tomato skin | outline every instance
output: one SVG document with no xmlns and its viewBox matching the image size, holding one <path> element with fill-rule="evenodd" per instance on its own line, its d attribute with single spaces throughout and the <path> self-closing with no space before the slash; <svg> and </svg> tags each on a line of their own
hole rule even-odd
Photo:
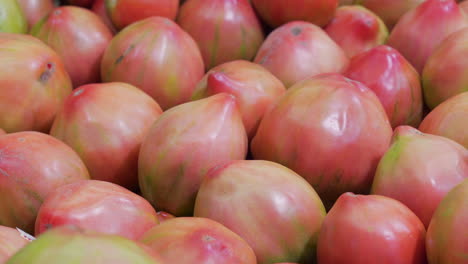
<svg viewBox="0 0 468 264">
<path fill-rule="evenodd" d="M 60 55 L 71 78 L 75 88 L 85 84 L 100 82 L 100 64 L 104 51 L 112 38 L 113 34 L 110 30 L 98 16 L 90 10 L 84 8 L 73 6 L 63 6 L 56 8 L 46 17 L 36 24 L 31 31 L 31 35 L 35 36 L 51 47 Z"/>
<path fill-rule="evenodd" d="M 106 49 L 101 64 L 101 76 L 103 82 L 125 82 L 140 88 L 156 100 L 164 111 L 172 107 L 189 101 L 197 82 L 204 76 L 204 66 L 202 57 L 197 45 L 191 36 L 180 28 L 177 24 L 167 18 L 157 17 L 151 17 L 128 26 L 117 34 Z"/>
<path fill-rule="evenodd" d="M 318 240 L 318 264 L 353 264 L 376 263 L 389 264 L 393 263 L 408 264 L 420 264 L 426 262 L 425 247 L 425 230 L 424 226 L 417 216 L 403 204 L 393 199 L 377 195 L 356 195 L 352 193 L 344 193 L 337 201 L 325 218 Z"/>
<path fill-rule="evenodd" d="M 299 82 L 288 90 L 272 107 L 270 111 L 265 114 L 251 143 L 251 150 L 254 158 L 273 161 L 281 164 L 293 170 L 307 180 L 317 192 L 328 209 L 343 192 L 352 191 L 359 194 L 369 192 L 378 163 L 390 144 L 392 133 L 392 129 L 385 111 L 375 93 L 360 83 L 346 78 L 339 74 L 324 74 Z"/>
<path fill-rule="evenodd" d="M 37 38 L 27 35 L 0 33 L 0 56 L 3 60 L 0 64 L 0 91 L 1 95 L 0 100 L 0 127 L 8 133 L 24 131 L 39 131 L 44 133 L 48 133 L 55 117 L 65 99 L 72 92 L 72 85 L 70 77 L 65 68 L 63 61 L 57 53 Z"/>
<path fill-rule="evenodd" d="M 434 51 L 440 43 L 452 33 L 468 26 L 468 21 L 454 0 L 426 0 L 419 5 L 405 13 L 400 19 L 391 32 L 386 44 L 396 49 L 414 66 L 418 73 L 422 74 L 423 70 L 428 58 Z M 426 41 L 426 38 L 420 38 L 424 36 L 430 37 L 431 41 Z"/>
<path fill-rule="evenodd" d="M 181 8 L 177 21 L 180 26 L 194 38 L 198 45 L 201 51 L 206 69 L 210 69 L 220 64 L 236 60 L 252 60 L 257 52 L 264 39 L 263 31 L 260 22 L 256 16 L 253 9 L 247 0 L 189 0 Z"/>
<path fill-rule="evenodd" d="M 19 232 L 15 229 L 10 227 L 0 226 L 0 263 L 6 263 L 6 261 L 18 251 L 29 243 L 29 241 L 22 237 Z"/>
<path fill-rule="evenodd" d="M 298 82 L 316 75 L 327 73 L 340 73 L 344 71 L 349 63 L 349 59 L 343 49 L 330 38 L 323 29 L 313 24 L 302 21 L 292 21 L 276 29 L 270 33 L 262 44 L 253 62 L 260 64 L 282 81 L 287 89 Z"/>
<path fill-rule="evenodd" d="M 426 0 L 360 0 L 359 4 L 365 7 L 373 12 L 379 16 L 385 23 L 389 29 L 392 29 L 401 17 L 410 10 L 416 7 L 421 3 Z M 341 0 L 344 1 L 349 1 L 347 0 Z"/>
<path fill-rule="evenodd" d="M 107 14 L 107 10 L 105 4 L 105 0 L 95 0 L 91 8 L 92 11 L 99 16 L 102 20 L 114 34 L 115 32 L 116 34 L 117 30 L 110 19 L 109 15 Z"/>
<path fill-rule="evenodd" d="M 461 10 L 467 15 L 468 15 L 468 3 L 467 1 L 463 1 L 458 4 Z"/>
<path fill-rule="evenodd" d="M 429 108 L 433 109 L 442 103 L 460 94 L 468 91 L 468 78 L 466 75 L 468 64 L 465 60 L 459 59 L 468 55 L 468 27 L 451 34 L 445 39 L 441 43 L 428 59 L 422 74 L 422 82 L 425 101 Z"/>
<path fill-rule="evenodd" d="M 51 264 L 69 263 L 73 261 L 80 263 L 95 264 L 113 263 L 126 264 L 164 264 L 158 254 L 139 242 L 130 240 L 121 236 L 105 234 L 93 231 L 81 229 L 75 226 L 61 226 L 50 230 L 44 233 L 33 242 L 29 244 L 16 253 L 12 258 L 8 260 L 7 264 L 20 264 L 24 263 Z"/>
<path fill-rule="evenodd" d="M 466 263 L 466 252 L 468 252 L 468 237 L 466 233 L 466 224 L 468 221 L 468 179 L 466 179 L 450 191 L 444 198 L 438 207 L 430 223 L 427 234 L 426 243 L 427 253 L 429 264 L 435 264 Z"/>
<path fill-rule="evenodd" d="M 380 161 L 373 182 L 371 193 L 396 199 L 404 204 L 416 214 L 427 228 L 439 203 L 450 190 L 468 177 L 468 152 L 464 147 L 449 139 L 439 136 L 425 134 L 410 126 L 400 126 L 395 129 L 391 145 Z"/>
<path fill-rule="evenodd" d="M 164 17 L 175 21 L 179 6 L 179 0 L 156 0 L 158 1 L 150 0 L 105 0 L 108 15 L 116 28 L 120 30 L 133 23 L 153 16 Z"/>
<path fill-rule="evenodd" d="M 28 31 L 28 22 L 23 10 L 21 6 L 18 1 L 12 1 L 10 0 L 6 1 L 4 0 L 0 2 L 0 33 L 26 34 Z"/>
<path fill-rule="evenodd" d="M 152 98 L 136 87 L 125 83 L 100 83 L 86 85 L 79 87 L 67 98 L 61 111 L 57 116 L 50 132 L 51 135 L 61 140 L 73 148 L 80 156 L 88 168 L 92 179 L 107 181 L 118 184 L 131 190 L 136 190 L 138 186 L 137 164 L 140 146 L 151 126 L 158 118 L 162 112 L 161 108 Z"/>
<path fill-rule="evenodd" d="M 361 53 L 355 56 L 350 60 L 350 64 L 343 75 L 349 78 L 361 82 L 376 93 L 385 110 L 393 128 L 402 125 L 410 125 L 416 127 L 420 124 L 423 113 L 423 101 L 419 74 L 414 68 L 397 50 L 385 45 L 380 45 L 366 52 Z"/>
<path fill-rule="evenodd" d="M 468 113 L 468 91 L 452 97 L 439 105 L 434 109 L 424 118 L 419 127 L 422 132 L 446 137 L 455 141 L 467 148 L 468 148 L 468 133 L 465 132 L 468 127 L 467 123 L 465 119 Z"/>
<path fill-rule="evenodd" d="M 325 28 L 325 30 L 330 37 L 343 48 L 349 58 L 366 51 L 374 47 L 385 43 L 389 33 L 387 28 L 381 19 L 371 11 L 359 5 L 355 5 L 353 6 L 344 6 L 338 8 L 333 19 Z"/>
<path fill-rule="evenodd" d="M 32 28 L 36 23 L 47 15 L 53 10 L 54 6 L 53 0 L 17 0 L 21 7 L 25 15 L 29 25 L 29 28 Z"/>
<path fill-rule="evenodd" d="M 161 223 L 165 221 L 169 220 L 173 218 L 175 218 L 175 216 L 166 212 L 162 211 L 158 211 L 160 212 L 157 212 L 158 221 Z"/>
<path fill-rule="evenodd" d="M 73 225 L 80 228 L 108 234 L 119 235 L 133 240 L 137 240 L 147 231 L 159 223 L 158 218 L 154 209 L 146 200 L 139 196 L 118 185 L 106 182 L 93 180 L 86 180 L 63 186 L 50 194 L 44 202 L 39 210 L 35 225 L 35 231 L 36 237 L 49 229 L 59 226 Z"/>
<path fill-rule="evenodd" d="M 141 242 L 159 254 L 165 263 L 178 263 L 182 264 L 199 263 L 251 264 L 257 264 L 256 257 L 251 247 L 239 236 L 221 224 L 212 220 L 206 218 L 192 217 L 178 217 L 164 222 L 148 231 L 141 239 Z"/>
<path fill-rule="evenodd" d="M 212 169 L 207 175 L 203 182 L 196 199 L 194 215 L 198 217 L 206 217 L 221 223 L 239 235 L 249 243 L 257 255 L 258 264 L 264 264 L 282 261 L 297 261 L 301 263 L 312 263 L 315 259 L 317 237 L 325 214 L 324 205 L 315 191 L 302 177 L 282 165 L 273 162 L 261 160 L 239 160 L 220 164 Z"/>
<path fill-rule="evenodd" d="M 272 27 L 277 27 L 291 21 L 298 21 L 298 20 L 310 22 L 319 26 L 324 26 L 331 20 L 338 5 L 338 0 L 291 0 L 287 1 L 279 0 L 252 0 L 251 2 L 263 20 Z"/>
<path fill-rule="evenodd" d="M 37 132 L 28 131 L 24 132 L 11 133 L 0 137 L 0 224 L 11 227 L 17 227 L 31 234 L 34 234 L 34 224 L 39 208 L 48 194 L 61 186 L 78 181 L 89 179 L 89 174 L 85 165 L 76 153 L 68 146 L 59 140 L 49 135 Z"/>
<path fill-rule="evenodd" d="M 286 90 L 283 83 L 262 66 L 254 63 L 242 60 L 238 60 L 222 64 L 211 69 L 200 81 L 197 85 L 191 100 L 196 100 L 208 97 L 212 95 L 224 92 L 234 95 L 242 116 L 244 126 L 250 139 L 254 136 L 262 117 L 275 101 L 284 94 Z"/>
<path fill-rule="evenodd" d="M 221 93 L 206 98 L 179 105 L 163 113 L 151 128 L 141 146 L 140 150 L 138 168 L 139 183 L 142 194 L 158 211 L 162 210 L 177 216 L 193 216 L 193 209 L 198 190 L 207 172 L 213 167 L 228 161 L 245 159 L 247 153 L 248 141 L 240 113 L 238 110 L 235 97 L 226 93 Z"/>
</svg>

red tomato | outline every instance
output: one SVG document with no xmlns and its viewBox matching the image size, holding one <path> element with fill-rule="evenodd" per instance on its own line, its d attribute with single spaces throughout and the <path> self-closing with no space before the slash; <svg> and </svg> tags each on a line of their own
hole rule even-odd
<svg viewBox="0 0 468 264">
<path fill-rule="evenodd" d="M 425 229 L 423 224 L 413 212 L 400 202 L 387 197 L 376 195 L 356 195 L 352 193 L 344 193 L 337 201 L 325 218 L 318 239 L 318 264 L 361 264 L 370 263 L 393 264 L 420 264 L 425 263 Z"/>
<path fill-rule="evenodd" d="M 47 18 L 36 24 L 30 33 L 45 42 L 60 55 L 71 78 L 75 88 L 84 84 L 100 82 L 100 64 L 103 53 L 112 38 L 113 34 L 97 15 L 88 9 L 72 6 L 62 6 L 54 9 Z"/>
<path fill-rule="evenodd" d="M 108 15 L 116 28 L 120 30 L 133 23 L 153 16 L 164 17 L 174 20 L 176 16 L 179 6 L 179 0 L 109 0 L 105 0 Z"/>
<path fill-rule="evenodd" d="M 291 170 L 279 164 L 267 161 L 253 160 L 239 160 L 218 165 L 209 172 L 204 180 L 197 196 L 194 215 L 198 217 L 204 217 L 212 219 L 224 225 L 244 238 L 251 246 L 255 252 L 259 264 L 264 264 L 282 261 L 297 261 L 303 263 L 311 263 L 315 260 L 316 246 L 316 241 L 325 213 L 325 209 L 322 202 L 313 188 L 302 178 Z"/>
<path fill-rule="evenodd" d="M 239 236 L 221 224 L 210 219 L 193 217 L 179 217 L 167 221 L 151 229 L 142 237 L 141 242 L 149 246 L 152 250 L 160 255 L 164 263 L 190 264 L 199 263 L 248 264 L 256 264 L 256 257 L 251 247 Z"/>
<path fill-rule="evenodd" d="M 134 86 L 124 83 L 104 83 L 102 84 L 91 84 L 79 87 L 67 98 L 61 111 L 57 116 L 50 132 L 51 135 L 61 140 L 73 148 L 80 156 L 90 171 L 91 178 L 115 183 L 135 191 L 138 186 L 137 165 L 140 146 L 153 123 L 157 120 L 162 111 L 158 104 L 149 96 Z"/>
<path fill-rule="evenodd" d="M 265 20 L 271 27 L 277 27 L 288 22 L 301 20 L 313 23 L 319 26 L 324 26 L 331 20 L 338 5 L 338 0 L 290 0 L 286 1 L 282 0 L 251 0 L 252 3 L 264 21 Z"/>
<path fill-rule="evenodd" d="M 378 162 L 390 144 L 392 133 L 392 129 L 385 111 L 375 93 L 360 83 L 346 78 L 338 74 L 325 74 L 308 79 L 298 83 L 289 89 L 272 107 L 270 111 L 266 113 L 251 144 L 252 155 L 256 159 L 263 159 L 277 162 L 293 170 L 303 177 L 312 185 L 328 209 L 342 193 L 350 191 L 362 193 L 369 192 Z"/>
<path fill-rule="evenodd" d="M 146 200 L 122 187 L 111 183 L 100 181 L 88 180 L 66 185 L 49 194 L 49 195 L 40 208 L 38 214 L 35 225 L 35 234 L 39 235 L 51 228 L 62 226 L 73 225 L 83 229 L 109 234 L 119 235 L 134 240 L 138 240 L 143 234 L 154 226 L 158 224 L 158 218 L 154 209 Z"/>
<path fill-rule="evenodd" d="M 455 186 L 468 177 L 468 152 L 464 147 L 449 139 L 439 136 L 424 134 L 409 126 L 399 126 L 395 131 L 392 144 L 380 161 L 377 170 L 372 187 L 371 193 L 394 198 L 409 207 L 421 220 L 426 227 L 428 226 L 433 214 L 443 197 Z"/>
<path fill-rule="evenodd" d="M 468 148 L 468 125 L 466 118 L 468 115 L 468 91 L 452 97 L 439 105 L 428 114 L 423 120 L 419 127 L 422 132 L 432 134 L 443 136 L 451 139 Z"/>
<path fill-rule="evenodd" d="M 0 137 L 0 224 L 11 227 L 18 227 L 29 233 L 33 233 L 34 228 L 34 224 L 38 211 L 44 200 L 50 193 L 61 186 L 78 181 L 89 179 L 89 174 L 84 164 L 77 154 L 68 146 L 54 137 L 37 132 L 23 132 L 11 133 Z"/>
<path fill-rule="evenodd" d="M 466 254 L 468 251 L 468 237 L 467 233 L 468 213 L 468 179 L 466 179 L 454 188 L 447 194 L 438 207 L 432 219 L 427 232 L 426 245 L 429 264 L 467 264 Z"/>
</svg>

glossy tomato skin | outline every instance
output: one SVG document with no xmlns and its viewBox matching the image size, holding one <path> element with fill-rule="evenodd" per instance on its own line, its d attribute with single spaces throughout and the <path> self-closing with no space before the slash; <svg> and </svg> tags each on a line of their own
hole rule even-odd
<svg viewBox="0 0 468 264">
<path fill-rule="evenodd" d="M 338 8 L 332 20 L 325 28 L 325 30 L 332 39 L 343 48 L 349 58 L 366 51 L 374 47 L 385 43 L 389 33 L 387 28 L 381 19 L 375 14 L 362 6 L 354 5 L 352 6 L 344 6 Z"/>
<path fill-rule="evenodd" d="M 115 263 L 124 264 L 164 264 L 158 254 L 139 243 L 120 236 L 105 234 L 93 231 L 81 229 L 75 226 L 62 226 L 50 230 L 41 235 L 32 243 L 26 246 L 15 254 L 12 258 L 8 260 L 7 264 L 21 264 L 25 263 L 46 264 L 76 263 L 99 264 Z"/>
<path fill-rule="evenodd" d="M 324 30 L 313 24 L 302 21 L 295 21 L 286 24 L 276 29 L 270 33 L 260 48 L 253 62 L 262 65 L 282 81 L 287 89 L 297 82 L 316 75 L 326 73 L 339 73 L 344 71 L 348 65 L 349 61 L 345 53 L 324 31 Z"/>
<path fill-rule="evenodd" d="M 337 201 L 325 218 L 318 240 L 318 264 L 358 264 L 373 263 L 392 264 L 396 263 L 405 264 L 420 264 L 426 262 L 425 249 L 425 230 L 424 226 L 415 214 L 400 202 L 387 197 L 376 195 L 356 195 L 352 193 L 344 193 Z"/>
<path fill-rule="evenodd" d="M 468 61 L 460 59 L 468 56 L 468 28 L 464 28 L 448 36 L 437 48 L 430 56 L 424 68 L 422 75 L 423 90 L 426 104 L 432 109 L 452 97 L 464 92 L 468 92 Z"/>
<path fill-rule="evenodd" d="M 138 186 L 137 165 L 140 146 L 152 125 L 162 113 L 161 108 L 152 98 L 136 87 L 125 83 L 101 83 L 99 84 L 90 84 L 79 87 L 67 98 L 61 111 L 57 116 L 51 129 L 50 134 L 72 147 L 80 156 L 90 171 L 91 178 L 115 183 L 135 191 Z"/>
<path fill-rule="evenodd" d="M 325 209 L 321 200 L 313 188 L 301 177 L 289 169 L 274 162 L 258 160 L 239 160 L 221 164 L 210 170 L 202 184 L 196 199 L 194 215 L 198 217 L 206 217 L 221 223 L 238 234 L 249 243 L 255 252 L 258 263 L 264 264 L 285 261 L 296 261 L 302 263 L 312 263 L 315 259 L 317 237 L 325 214 Z"/>
<path fill-rule="evenodd" d="M 53 0 L 17 0 L 21 7 L 26 18 L 28 22 L 29 28 L 32 28 L 36 23 L 47 15 L 53 10 L 54 6 Z"/>
<path fill-rule="evenodd" d="M 140 149 L 138 168 L 139 184 L 143 196 L 150 201 L 157 210 L 163 210 L 176 216 L 188 216 L 193 215 L 193 208 L 198 190 L 208 170 L 221 163 L 233 160 L 245 159 L 247 153 L 248 141 L 241 117 L 237 107 L 235 97 L 224 92 L 207 98 L 179 105 L 163 113 L 151 128 Z"/>
<path fill-rule="evenodd" d="M 338 5 L 338 0 L 291 0 L 287 1 L 279 0 L 253 0 L 251 1 L 262 19 L 268 24 L 273 27 L 277 27 L 288 22 L 300 20 L 310 22 L 319 26 L 324 26 L 331 20 Z"/>
<path fill-rule="evenodd" d="M 0 55 L 1 59 L 0 68 L 0 114 L 0 127 L 8 133 L 31 130 L 47 133 L 50 129 L 52 123 L 64 100 L 72 92 L 72 84 L 69 76 L 61 59 L 57 53 L 38 39 L 27 35 L 0 33 Z"/>
<path fill-rule="evenodd" d="M 71 78 L 74 88 L 89 83 L 95 83 L 100 81 L 100 63 L 105 49 L 112 38 L 112 33 L 96 14 L 89 10 L 80 7 L 70 6 L 64 6 L 56 8 L 45 18 L 35 25 L 31 31 L 32 35 L 40 39 L 51 47 L 60 55 Z"/>
<path fill-rule="evenodd" d="M 467 91 L 450 98 L 436 107 L 424 118 L 419 127 L 422 132 L 446 137 L 451 139 L 468 148 L 468 135 L 466 132 L 468 128 L 468 125 L 466 121 L 466 117 L 468 114 L 468 91 Z"/>
<path fill-rule="evenodd" d="M 162 259 L 167 263 L 178 263 L 182 264 L 201 263 L 249 264 L 256 264 L 256 257 L 251 247 L 239 236 L 218 222 L 206 218 L 192 217 L 178 217 L 180 218 L 171 219 L 151 229 L 142 237 L 141 242 L 150 247 L 153 251 L 158 252 Z"/>
<path fill-rule="evenodd" d="M 242 115 L 243 123 L 250 140 L 254 136 L 260 122 L 264 114 L 276 100 L 284 94 L 286 90 L 283 83 L 262 66 L 254 63 L 242 60 L 238 60 L 225 63 L 211 69 L 202 79 L 197 85 L 192 98 L 194 100 L 208 97 L 223 92 L 231 94 L 236 97 L 236 102 Z"/>
<path fill-rule="evenodd" d="M 367 193 L 370 189 L 378 162 L 389 146 L 392 134 L 392 129 L 381 103 L 375 94 L 361 83 L 348 79 L 338 74 L 325 74 L 308 79 L 298 83 L 289 89 L 286 94 L 279 99 L 265 115 L 251 144 L 251 150 L 255 159 L 264 159 L 280 163 L 293 170 L 307 180 L 318 193 L 328 209 L 342 193 L 349 191 Z"/>
<path fill-rule="evenodd" d="M 18 227 L 29 233 L 33 233 L 35 220 L 40 206 L 49 193 L 61 186 L 81 180 L 89 179 L 89 175 L 86 167 L 77 154 L 69 147 L 62 142 L 46 134 L 35 132 L 28 131 L 24 132 L 11 133 L 0 137 L 0 224 L 11 227 Z"/>
<path fill-rule="evenodd" d="M 125 82 L 140 88 L 156 100 L 161 107 L 165 110 L 182 103 L 188 102 L 198 81 L 203 77 L 204 71 L 203 59 L 195 41 L 175 23 L 167 18 L 153 17 L 135 23 L 118 33 L 106 49 L 101 66 L 101 74 L 103 82 Z"/>
<path fill-rule="evenodd" d="M 433 214 L 443 197 L 455 186 L 468 177 L 468 151 L 464 147 L 453 141 L 444 137 L 421 133 L 417 129 L 407 126 L 396 127 L 393 137 L 392 144 L 379 163 L 373 183 L 371 193 L 396 199 L 410 208 L 421 220 L 427 228 Z"/>
<path fill-rule="evenodd" d="M 30 242 L 24 238 L 20 235 L 19 231 L 15 229 L 10 227 L 0 226 L 0 263 L 6 263 L 6 261 L 18 251 Z"/>
<path fill-rule="evenodd" d="M 158 1 L 150 0 L 105 0 L 105 4 L 110 18 L 116 28 L 120 30 L 133 23 L 153 16 L 164 17 L 175 21 L 179 6 L 179 0 L 156 0 Z"/>
<path fill-rule="evenodd" d="M 466 235 L 466 224 L 468 220 L 468 179 L 466 179 L 450 191 L 444 198 L 438 207 L 432 219 L 428 229 L 426 241 L 427 257 L 430 264 L 466 263 L 465 253 L 468 252 L 468 238 Z"/>
<path fill-rule="evenodd" d="M 410 10 L 402 16 L 393 29 L 388 39 L 387 44 L 396 49 L 414 66 L 417 71 L 421 74 L 428 58 L 441 42 L 450 34 L 468 26 L 468 21 L 454 0 L 426 0 L 415 8 Z M 427 36 L 427 38 L 421 38 L 421 36 Z"/>
<path fill-rule="evenodd" d="M 35 224 L 35 234 L 37 236 L 50 229 L 59 226 L 73 225 L 81 228 L 107 234 L 119 235 L 133 240 L 137 240 L 147 231 L 159 223 L 158 218 L 154 209 L 146 200 L 122 187 L 111 183 L 93 180 L 87 180 L 66 185 L 61 187 L 49 194 L 47 198 L 41 206 Z"/>
<path fill-rule="evenodd" d="M 255 13 L 248 0 L 228 0 L 224 1 L 214 0 L 189 0 L 181 8 L 177 21 L 180 26 L 192 36 L 197 43 L 201 51 L 206 68 L 210 69 L 223 63 L 235 60 L 252 60 L 257 52 L 264 39 L 264 36 L 260 22 L 256 16 Z"/>
<path fill-rule="evenodd" d="M 415 69 L 397 50 L 385 45 L 380 45 L 370 50 L 357 55 L 352 58 L 349 66 L 345 71 L 344 75 L 351 79 L 361 82 L 373 91 L 377 95 L 385 110 L 393 128 L 402 125 L 409 125 L 417 127 L 421 121 L 423 113 L 423 101 L 419 74 Z"/>
</svg>

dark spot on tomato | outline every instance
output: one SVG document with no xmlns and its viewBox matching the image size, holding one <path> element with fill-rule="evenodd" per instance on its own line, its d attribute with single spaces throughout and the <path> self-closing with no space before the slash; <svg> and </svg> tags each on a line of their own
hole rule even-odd
<svg viewBox="0 0 468 264">
<path fill-rule="evenodd" d="M 373 24 L 373 20 L 369 19 L 365 19 L 364 22 L 368 27 L 371 27 Z"/>
<path fill-rule="evenodd" d="M 53 62 L 50 62 L 46 63 L 44 71 L 43 71 L 39 77 L 39 81 L 42 83 L 46 83 L 52 76 L 55 71 L 55 65 Z"/>
<path fill-rule="evenodd" d="M 302 29 L 298 27 L 294 27 L 291 29 L 291 33 L 295 36 L 298 36 L 302 31 Z"/>
<path fill-rule="evenodd" d="M 213 237 L 208 235 L 204 235 L 203 237 L 202 235 L 202 240 L 206 242 L 212 241 L 216 239 L 214 238 Z"/>
<path fill-rule="evenodd" d="M 44 226 L 46 230 L 50 230 L 49 229 L 53 228 L 53 225 L 49 223 L 46 223 Z"/>
<path fill-rule="evenodd" d="M 124 55 L 121 55 L 116 59 L 115 64 L 119 64 L 124 58 Z"/>
<path fill-rule="evenodd" d="M 54 11 L 54 15 L 60 15 L 62 12 L 62 10 L 58 9 Z"/>
<path fill-rule="evenodd" d="M 124 51 L 122 55 L 121 55 L 116 59 L 115 64 L 118 64 L 122 62 L 126 55 L 132 51 L 135 47 L 135 45 L 133 44 L 131 45 Z"/>
</svg>

